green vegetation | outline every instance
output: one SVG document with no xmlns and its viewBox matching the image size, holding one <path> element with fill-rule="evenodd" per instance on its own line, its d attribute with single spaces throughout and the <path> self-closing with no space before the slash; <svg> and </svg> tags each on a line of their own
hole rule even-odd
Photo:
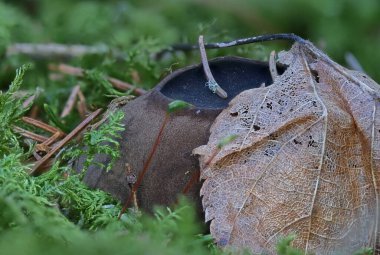
<svg viewBox="0 0 380 255">
<path fill-rule="evenodd" d="M 155 1 L 140 0 L 124 1 L 119 0 L 101 1 L 2 0 L 0 7 L 0 254 L 223 254 L 229 254 L 233 251 L 221 251 L 212 244 L 212 239 L 197 220 L 191 204 L 182 200 L 173 209 L 159 208 L 151 216 L 130 210 L 117 220 L 121 207 L 119 203 L 102 191 L 88 189 L 81 181 L 83 173 L 77 174 L 70 167 L 70 162 L 81 155 L 81 146 L 86 146 L 88 155 L 85 169 L 89 166 L 95 153 L 106 153 L 114 159 L 119 158 L 118 144 L 115 140 L 123 128 L 120 124 L 123 114 L 116 111 L 109 116 L 108 122 L 99 129 L 86 131 L 80 144 L 68 144 L 47 173 L 37 177 L 31 177 L 27 173 L 31 168 L 30 156 L 35 144 L 28 144 L 14 131 L 13 126 L 26 127 L 19 119 L 29 113 L 31 106 L 21 106 L 26 98 L 33 94 L 37 95 L 33 104 L 38 110 L 38 118 L 67 132 L 73 130 L 80 121 L 80 112 L 74 111 L 64 118 L 58 117 L 73 87 L 79 85 L 90 111 L 100 108 L 105 108 L 114 97 L 132 94 L 132 90 L 122 91 L 113 87 L 106 77 L 114 77 L 144 89 L 152 88 L 161 78 L 175 69 L 200 62 L 199 52 L 161 52 L 176 43 L 197 43 L 198 35 L 203 34 L 206 42 L 216 42 L 266 33 L 292 32 L 311 40 L 321 47 L 334 59 L 343 64 L 345 52 L 352 52 L 358 59 L 366 72 L 376 80 L 380 80 L 377 64 L 380 58 L 378 47 L 380 40 L 380 2 L 376 0 L 355 1 L 351 0 L 331 1 L 327 0 L 313 1 L 278 1 L 208 0 L 204 1 L 176 0 Z M 73 57 L 65 56 L 15 53 L 10 51 L 11 45 L 22 43 L 45 43 L 78 44 L 94 48 L 96 53 Z M 267 59 L 272 49 L 282 49 L 290 44 L 278 43 L 241 46 L 235 49 L 208 50 L 208 57 L 235 55 L 259 59 Z M 86 70 L 82 77 L 62 74 L 49 69 L 49 64 L 66 63 Z M 278 245 L 278 254 L 301 254 L 290 246 L 292 237 L 286 237 Z M 369 250 L 363 249 L 360 254 L 370 254 Z M 102 166 L 106 170 L 112 166 Z"/>
</svg>

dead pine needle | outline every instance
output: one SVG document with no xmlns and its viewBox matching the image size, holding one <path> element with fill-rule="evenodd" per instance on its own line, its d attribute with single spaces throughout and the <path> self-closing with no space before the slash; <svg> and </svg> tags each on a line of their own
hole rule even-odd
<svg viewBox="0 0 380 255">
<path fill-rule="evenodd" d="M 24 122 L 32 125 L 42 129 L 53 134 L 57 133 L 58 132 L 64 135 L 64 132 L 63 132 L 59 129 L 49 125 L 41 121 L 28 117 L 22 117 L 22 119 Z"/>
<path fill-rule="evenodd" d="M 71 91 L 70 95 L 61 114 L 60 117 L 63 118 L 69 115 L 74 107 L 76 100 L 77 99 L 80 88 L 79 84 L 78 86 L 77 84 Z"/>
<path fill-rule="evenodd" d="M 86 127 L 90 124 L 90 122 L 100 114 L 101 110 L 102 109 L 97 110 L 91 114 L 84 120 L 72 131 L 65 137 L 54 146 L 41 160 L 37 161 L 30 173 L 32 175 L 36 175 L 41 174 L 40 168 L 44 165 L 44 163 L 48 161 L 49 158 L 59 150 L 68 142 L 73 138 Z"/>
</svg>

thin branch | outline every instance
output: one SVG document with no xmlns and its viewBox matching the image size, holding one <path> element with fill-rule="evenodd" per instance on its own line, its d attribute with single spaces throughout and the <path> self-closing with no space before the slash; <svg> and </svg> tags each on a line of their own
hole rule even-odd
<svg viewBox="0 0 380 255">
<path fill-rule="evenodd" d="M 57 71 L 62 73 L 79 77 L 83 77 L 84 75 L 84 70 L 80 68 L 71 66 L 64 64 L 55 65 L 51 64 L 50 66 L 49 64 L 49 69 L 53 71 Z M 142 95 L 146 93 L 147 92 L 143 89 L 135 87 L 135 86 L 115 78 L 109 77 L 107 77 L 108 81 L 116 88 L 122 90 L 131 90 L 137 94 L 138 95 Z"/>
<path fill-rule="evenodd" d="M 25 55 L 34 57 L 39 58 L 55 58 L 59 57 L 68 58 L 73 58 L 82 56 L 86 55 L 99 54 L 106 54 L 112 51 L 117 58 L 122 59 L 123 55 L 118 51 L 112 48 L 112 50 L 105 46 L 72 45 L 59 44 L 55 43 L 38 44 L 28 43 L 16 43 L 9 46 L 6 51 L 6 56 L 17 55 Z"/>
<path fill-rule="evenodd" d="M 235 40 L 217 43 L 205 43 L 205 49 L 215 49 L 224 48 L 242 45 L 253 43 L 270 41 L 281 40 L 294 41 L 304 45 L 308 41 L 301 37 L 291 33 L 280 33 L 278 34 L 271 34 L 255 36 L 256 37 L 243 38 Z M 175 44 L 157 54 L 157 55 L 161 55 L 166 52 L 183 51 L 188 51 L 197 50 L 200 46 L 193 44 L 187 44 L 184 43 L 180 44 Z"/>
<path fill-rule="evenodd" d="M 228 95 L 227 94 L 219 85 L 215 80 L 210 69 L 208 62 L 207 56 L 204 45 L 203 36 L 199 36 L 199 47 L 201 55 L 201 58 L 203 69 L 207 79 L 207 83 L 206 84 L 212 92 L 217 94 L 220 97 L 225 99 Z"/>
</svg>

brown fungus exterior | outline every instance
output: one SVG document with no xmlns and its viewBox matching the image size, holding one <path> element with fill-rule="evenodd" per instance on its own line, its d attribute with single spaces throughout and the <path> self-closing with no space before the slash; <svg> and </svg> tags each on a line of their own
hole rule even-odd
<svg viewBox="0 0 380 255">
<path fill-rule="evenodd" d="M 228 93 L 230 97 L 226 99 L 222 99 L 208 90 L 206 86 L 206 79 L 201 65 L 188 67 L 174 72 L 161 81 L 153 90 L 119 108 L 125 115 L 123 122 L 126 130 L 121 133 L 120 146 L 121 156 L 115 163 L 111 170 L 107 172 L 95 163 L 101 163 L 106 165 L 110 162 L 110 158 L 104 155 L 97 155 L 93 163 L 89 168 L 84 180 L 91 188 L 98 188 L 109 192 L 123 203 L 130 196 L 131 188 L 143 166 L 153 145 L 165 116 L 168 104 L 174 100 L 183 100 L 193 105 L 193 108 L 171 114 L 170 119 L 165 129 L 160 143 L 140 187 L 138 188 L 136 196 L 139 208 L 150 211 L 154 205 L 169 205 L 175 203 L 178 195 L 186 188 L 188 189 L 187 195 L 193 200 L 201 211 L 199 191 L 201 184 L 197 182 L 189 187 L 192 178 L 199 169 L 199 163 L 197 157 L 191 154 L 193 149 L 207 142 L 210 134 L 209 129 L 218 114 L 225 108 L 232 97 L 247 89 L 258 87 L 263 83 L 270 84 L 272 81 L 267 63 L 236 57 L 223 57 L 210 61 L 210 67 L 217 81 Z M 83 168 L 84 156 L 75 163 L 75 168 L 79 170 Z"/>
</svg>

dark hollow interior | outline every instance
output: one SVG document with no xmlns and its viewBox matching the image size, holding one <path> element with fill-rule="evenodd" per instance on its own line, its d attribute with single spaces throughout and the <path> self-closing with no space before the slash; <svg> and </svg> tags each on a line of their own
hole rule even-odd
<svg viewBox="0 0 380 255">
<path fill-rule="evenodd" d="M 169 80 L 161 89 L 161 93 L 170 98 L 183 100 L 201 108 L 214 109 L 219 109 L 227 107 L 230 100 L 236 96 L 236 95 L 245 90 L 259 87 L 263 82 L 267 86 L 273 83 L 269 70 L 268 65 L 263 62 L 259 62 L 246 59 L 231 57 L 223 57 L 225 58 L 213 60 L 209 62 L 211 71 L 217 83 L 228 93 L 228 99 L 223 99 L 210 91 L 206 86 L 206 79 L 203 69 L 201 65 L 190 69 L 183 72 Z"/>
</svg>

